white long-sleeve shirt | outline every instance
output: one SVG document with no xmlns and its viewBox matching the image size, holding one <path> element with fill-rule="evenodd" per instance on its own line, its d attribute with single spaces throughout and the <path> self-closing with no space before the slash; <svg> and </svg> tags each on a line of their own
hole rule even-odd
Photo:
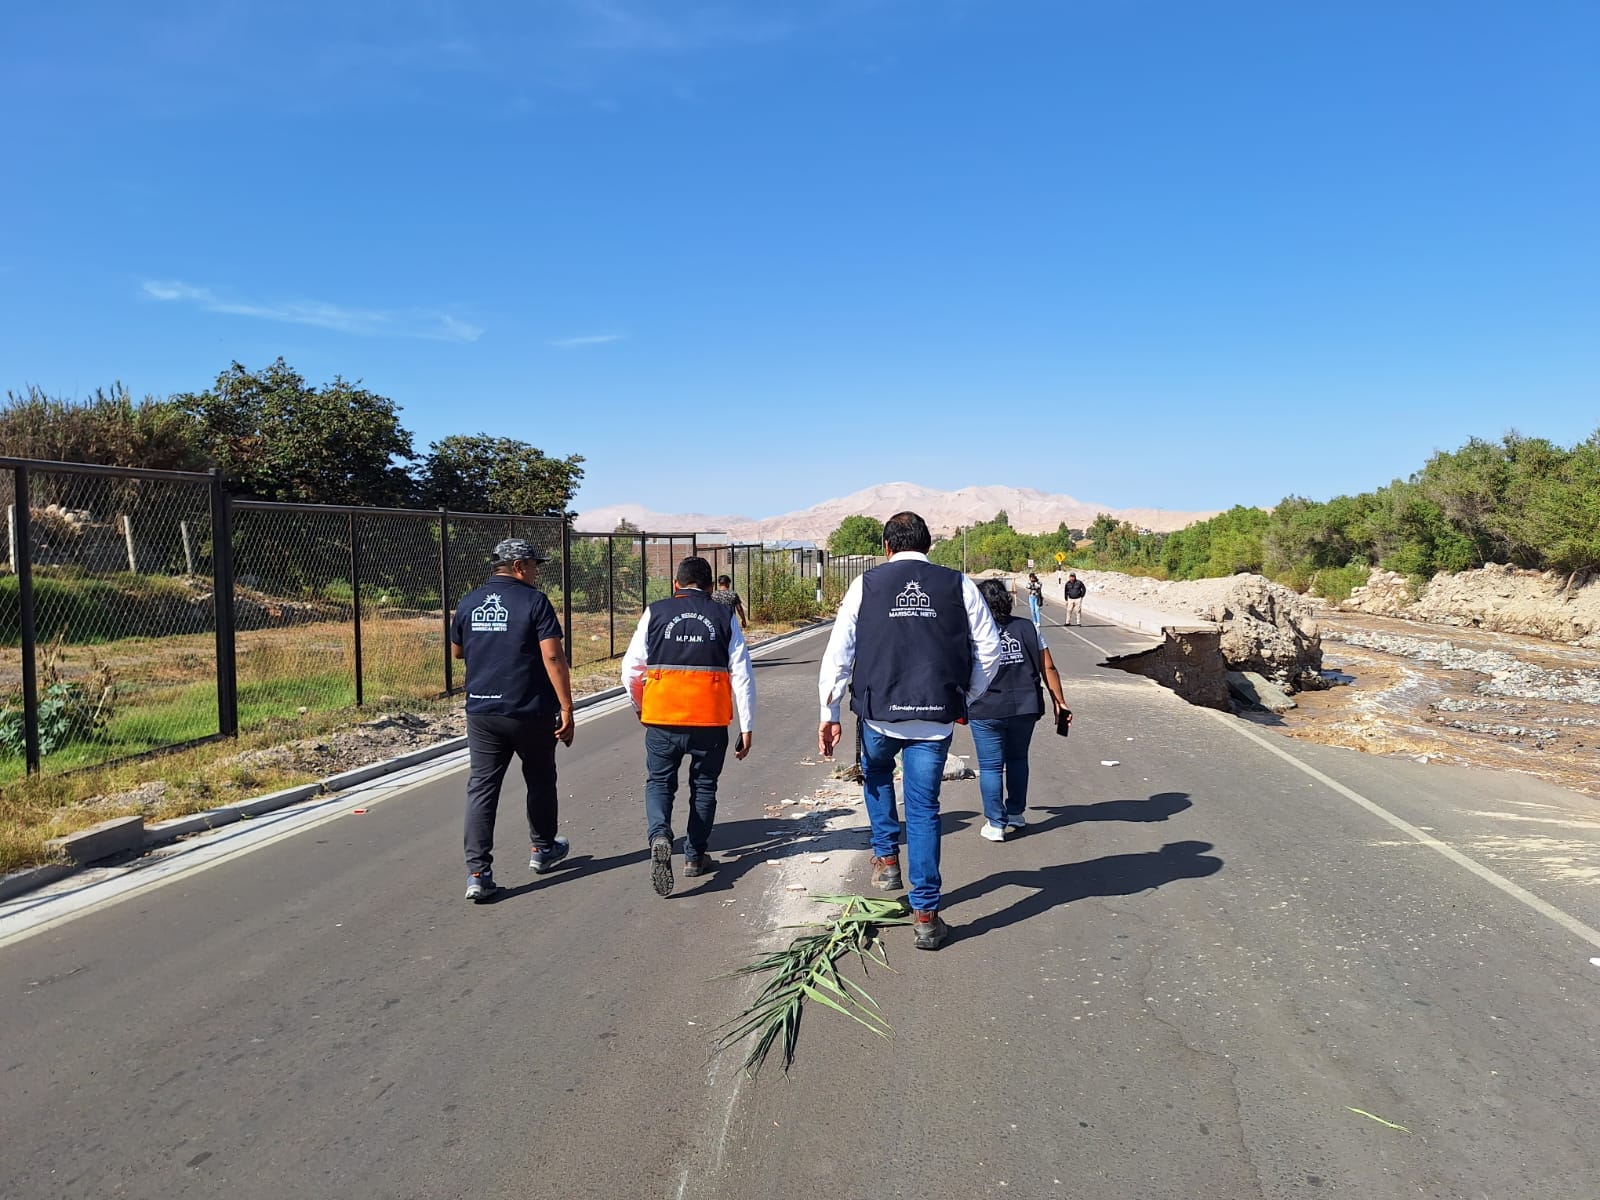
<svg viewBox="0 0 1600 1200">
<path fill-rule="evenodd" d="M 857 627 L 862 595 L 862 578 L 858 576 L 849 586 L 838 611 L 819 673 L 819 694 L 822 722 L 839 722 L 841 705 L 854 669 L 857 647 Z M 968 620 L 972 667 L 966 695 L 968 704 L 987 690 L 997 671 L 1001 655 L 1000 635 L 988 606 L 972 580 L 963 576 L 963 602 Z M 903 740 L 936 740 L 952 735 L 953 724 L 922 720 L 888 722 L 868 721 L 867 725 L 880 733 Z M 904 551 L 892 555 L 892 560 L 927 561 L 926 554 Z"/>
<path fill-rule="evenodd" d="M 750 653 L 737 617 L 733 615 L 728 648 L 732 691 L 740 733 L 752 733 L 755 709 L 755 686 Z M 639 621 L 622 661 L 621 680 L 636 711 L 641 709 L 648 660 L 647 641 L 649 614 L 647 609 Z"/>
</svg>

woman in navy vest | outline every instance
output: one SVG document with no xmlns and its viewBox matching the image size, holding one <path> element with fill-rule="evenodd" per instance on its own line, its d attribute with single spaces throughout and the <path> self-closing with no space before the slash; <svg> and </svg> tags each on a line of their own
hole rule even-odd
<svg viewBox="0 0 1600 1200">
<path fill-rule="evenodd" d="M 1060 677 L 1041 634 L 1031 620 L 1012 615 L 1012 598 L 1003 580 L 984 580 L 977 586 L 993 615 L 1000 632 L 1002 654 L 999 669 L 988 691 L 969 705 L 969 721 L 979 764 L 981 794 L 986 820 L 979 833 L 987 840 L 1000 841 L 1024 829 L 1029 773 L 1028 752 L 1035 725 L 1044 714 L 1042 681 L 1057 713 L 1066 706 Z"/>
</svg>

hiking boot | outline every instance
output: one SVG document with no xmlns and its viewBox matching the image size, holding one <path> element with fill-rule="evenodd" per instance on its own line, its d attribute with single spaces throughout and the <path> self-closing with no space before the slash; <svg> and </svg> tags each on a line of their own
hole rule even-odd
<svg viewBox="0 0 1600 1200">
<path fill-rule="evenodd" d="M 694 857 L 685 857 L 683 872 L 684 878 L 695 878 L 713 873 L 718 864 L 707 854 Z"/>
<path fill-rule="evenodd" d="M 935 910 L 922 911 L 913 910 L 913 929 L 916 949 L 937 950 L 946 939 L 949 933 L 949 927 Z"/>
<path fill-rule="evenodd" d="M 664 897 L 670 895 L 674 887 L 672 864 L 673 844 L 670 838 L 658 837 L 651 842 L 650 850 L 652 886 L 658 895 Z"/>
<path fill-rule="evenodd" d="M 902 874 L 897 856 L 871 857 L 872 872 L 871 885 L 882 890 L 898 890 L 904 887 Z"/>
<path fill-rule="evenodd" d="M 554 838 L 550 847 L 542 850 L 536 846 L 530 851 L 529 868 L 536 873 L 542 874 L 552 869 L 569 855 L 570 849 L 568 839 L 562 836 Z"/>
<path fill-rule="evenodd" d="M 465 893 L 465 898 L 476 903 L 482 903 L 492 899 L 499 890 L 489 871 L 470 874 L 469 883 Z"/>
<path fill-rule="evenodd" d="M 982 838 L 992 842 L 1003 842 L 1009 832 L 1008 828 L 990 821 L 986 821 L 979 831 Z"/>
</svg>

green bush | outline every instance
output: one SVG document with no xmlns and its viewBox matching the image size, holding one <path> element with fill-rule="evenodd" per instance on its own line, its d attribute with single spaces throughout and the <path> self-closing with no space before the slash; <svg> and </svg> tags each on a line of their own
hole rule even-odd
<svg viewBox="0 0 1600 1200">
<path fill-rule="evenodd" d="M 1364 564 L 1353 564 L 1342 567 L 1318 570 L 1313 577 L 1311 586 L 1313 593 L 1334 603 L 1339 603 L 1347 599 L 1356 587 L 1365 585 L 1370 575 L 1370 568 Z"/>
</svg>

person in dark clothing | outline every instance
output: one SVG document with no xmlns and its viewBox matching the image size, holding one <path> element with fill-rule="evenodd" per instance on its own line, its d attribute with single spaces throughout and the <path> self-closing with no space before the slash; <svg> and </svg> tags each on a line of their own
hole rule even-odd
<svg viewBox="0 0 1600 1200">
<path fill-rule="evenodd" d="M 1086 587 L 1074 573 L 1070 573 L 1064 588 L 1064 598 L 1066 603 L 1067 613 L 1064 623 L 1082 625 L 1082 601 L 1086 593 Z"/>
<path fill-rule="evenodd" d="M 988 690 L 969 704 L 969 724 L 979 764 L 980 790 L 986 821 L 979 833 L 988 841 L 1001 841 L 1024 830 L 1029 776 L 1028 751 L 1035 727 L 1045 712 L 1040 682 L 1048 690 L 1055 714 L 1066 708 L 1060 676 L 1041 633 L 1032 621 L 1013 615 L 1012 597 L 1002 581 L 990 578 L 977 585 L 991 611 L 1001 636 L 1001 663 Z"/>
<path fill-rule="evenodd" d="M 469 881 L 465 897 L 476 902 L 490 901 L 498 890 L 492 874 L 494 828 L 502 782 L 514 755 L 520 758 L 527 792 L 526 811 L 532 847 L 528 866 L 538 874 L 549 870 L 570 853 L 567 839 L 558 835 L 555 742 L 571 746 L 575 729 L 570 677 L 563 646 L 563 631 L 547 596 L 535 586 L 537 566 L 546 561 L 523 538 L 500 541 L 493 551 L 491 578 L 459 601 L 452 624 L 452 654 L 465 661 L 467 730 L 470 760 L 464 842 Z"/>
<path fill-rule="evenodd" d="M 715 590 L 710 595 L 714 601 L 732 609 L 739 620 L 741 627 L 747 627 L 749 623 L 741 598 L 734 589 L 731 578 L 725 574 L 717 577 Z"/>
</svg>

